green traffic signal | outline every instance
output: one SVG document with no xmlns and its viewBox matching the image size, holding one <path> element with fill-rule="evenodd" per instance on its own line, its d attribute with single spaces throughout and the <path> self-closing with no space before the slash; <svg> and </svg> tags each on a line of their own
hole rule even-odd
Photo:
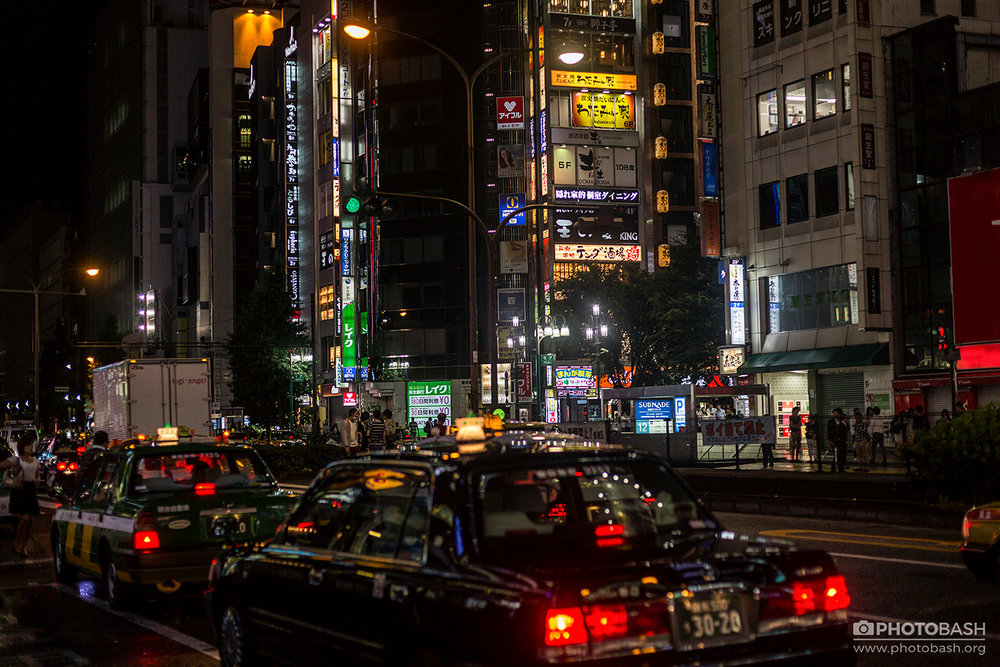
<svg viewBox="0 0 1000 667">
<path fill-rule="evenodd" d="M 355 195 L 351 195 L 347 200 L 345 204 L 345 209 L 348 213 L 355 214 L 359 212 L 363 205 L 364 201 Z"/>
</svg>

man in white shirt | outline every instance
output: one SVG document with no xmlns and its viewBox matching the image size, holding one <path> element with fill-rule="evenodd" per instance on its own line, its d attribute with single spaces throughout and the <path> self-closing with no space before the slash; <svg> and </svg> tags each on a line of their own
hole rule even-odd
<svg viewBox="0 0 1000 667">
<path fill-rule="evenodd" d="M 342 445 L 348 452 L 348 454 L 352 454 L 359 450 L 358 433 L 358 410 L 355 406 L 349 409 L 347 417 L 343 420 L 341 428 Z"/>
</svg>

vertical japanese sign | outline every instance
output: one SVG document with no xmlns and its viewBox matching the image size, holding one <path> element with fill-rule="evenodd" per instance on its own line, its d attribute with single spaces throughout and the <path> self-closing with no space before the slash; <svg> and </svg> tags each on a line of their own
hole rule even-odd
<svg viewBox="0 0 1000 667">
<path fill-rule="evenodd" d="M 862 123 L 860 127 L 861 133 L 861 149 L 862 165 L 863 169 L 876 169 L 876 156 L 875 133 L 875 128 L 873 124 L 866 124 Z"/>
<path fill-rule="evenodd" d="M 864 52 L 858 52 L 858 68 L 859 96 L 863 98 L 873 98 L 873 67 L 872 54 Z"/>
<path fill-rule="evenodd" d="M 519 376 L 516 381 L 517 387 L 517 395 L 520 400 L 530 400 L 532 397 L 532 366 L 531 362 L 518 362 L 519 372 Z"/>
<path fill-rule="evenodd" d="M 354 304 L 346 304 L 342 310 L 342 358 L 345 369 L 350 368 L 353 370 L 356 364 L 356 353 L 355 308 Z"/>
<path fill-rule="evenodd" d="M 700 25 L 696 27 L 698 48 L 698 78 L 708 80 L 715 79 L 715 47 L 714 30 L 711 25 Z"/>
<path fill-rule="evenodd" d="M 880 275 L 880 269 L 876 267 L 868 267 L 866 270 L 866 279 L 865 286 L 867 298 L 867 312 L 873 314 L 881 314 L 881 298 Z"/>
<path fill-rule="evenodd" d="M 443 412 L 451 421 L 451 382 L 447 380 L 435 381 L 407 382 L 407 396 L 408 420 L 416 420 L 421 427 L 426 420 L 435 418 Z"/>
<path fill-rule="evenodd" d="M 832 0 L 808 0 L 809 10 L 809 26 L 816 25 L 832 18 Z"/>
<path fill-rule="evenodd" d="M 712 84 L 700 84 L 698 87 L 699 98 L 700 126 L 699 136 L 707 138 L 716 138 L 717 125 L 716 116 L 716 103 L 715 86 Z"/>
<path fill-rule="evenodd" d="M 496 97 L 496 114 L 497 130 L 523 130 L 525 126 L 524 123 L 524 104 L 522 96 L 512 96 L 508 97 Z"/>
<path fill-rule="evenodd" d="M 297 207 L 300 193 L 298 179 L 298 152 L 297 141 L 298 137 L 297 104 L 297 67 L 293 48 L 287 55 L 284 64 L 284 146 L 285 176 L 285 220 L 287 244 L 286 249 L 286 258 L 292 304 L 295 311 L 301 307 L 300 291 L 301 281 L 299 261 L 299 249 L 297 223 Z"/>
<path fill-rule="evenodd" d="M 702 223 L 702 255 L 708 257 L 719 257 L 721 254 L 721 237 L 719 215 L 718 202 L 714 200 L 704 200 L 701 205 Z"/>
<path fill-rule="evenodd" d="M 746 327 L 745 308 L 744 264 L 742 258 L 734 258 L 729 261 L 729 279 L 728 286 L 730 306 L 730 343 L 734 345 L 745 345 L 745 331 Z"/>
<path fill-rule="evenodd" d="M 695 9 L 696 13 L 696 20 L 700 22 L 711 22 L 714 18 L 713 0 L 697 0 Z"/>
<path fill-rule="evenodd" d="M 780 10 L 781 32 L 782 37 L 788 36 L 796 33 L 802 31 L 802 4 L 803 0 L 779 0 L 780 4 Z"/>
<path fill-rule="evenodd" d="M 699 139 L 701 150 L 701 160 L 703 171 L 703 188 L 705 197 L 718 197 L 717 156 L 716 147 L 714 141 L 705 139 Z"/>
<path fill-rule="evenodd" d="M 759 47 L 773 42 L 775 33 L 774 28 L 774 21 L 773 0 L 762 0 L 753 5 L 753 15 L 754 47 Z"/>
<path fill-rule="evenodd" d="M 353 274 L 353 266 L 351 249 L 353 233 L 353 229 L 342 229 L 341 248 L 341 260 L 342 276 L 349 276 Z"/>
</svg>

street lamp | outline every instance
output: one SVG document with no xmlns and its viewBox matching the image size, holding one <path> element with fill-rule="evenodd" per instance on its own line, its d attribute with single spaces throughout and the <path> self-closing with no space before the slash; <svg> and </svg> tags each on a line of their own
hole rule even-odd
<svg viewBox="0 0 1000 667">
<path fill-rule="evenodd" d="M 479 76 L 490 66 L 502 58 L 503 53 L 492 56 L 477 67 L 470 75 L 455 58 L 436 45 L 413 34 L 381 26 L 359 19 L 346 19 L 341 29 L 350 37 L 357 40 L 367 39 L 375 32 L 382 32 L 414 40 L 433 50 L 453 66 L 460 76 L 465 87 L 466 99 L 467 208 L 474 212 L 476 208 L 475 201 L 474 136 L 473 93 L 475 84 Z M 475 387 L 478 372 L 478 305 L 476 279 L 477 271 L 476 242 L 476 222 L 471 215 L 468 221 L 468 285 L 470 304 L 470 379 Z"/>
<path fill-rule="evenodd" d="M 40 414 L 40 313 L 39 303 L 41 294 L 68 296 L 87 296 L 84 288 L 77 292 L 42 290 L 43 284 L 35 282 L 29 278 L 25 278 L 32 286 L 32 290 L 1 288 L 0 292 L 29 294 L 33 294 L 33 393 L 34 425 L 41 433 Z M 89 267 L 84 270 L 87 275 L 93 277 L 99 274 L 99 269 L 95 267 Z"/>
</svg>

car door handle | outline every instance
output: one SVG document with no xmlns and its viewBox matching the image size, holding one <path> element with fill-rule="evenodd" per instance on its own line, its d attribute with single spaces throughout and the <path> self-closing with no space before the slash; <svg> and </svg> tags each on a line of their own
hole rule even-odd
<svg viewBox="0 0 1000 667">
<path fill-rule="evenodd" d="M 308 575 L 308 581 L 310 585 L 316 586 L 321 584 L 323 580 L 324 574 L 323 570 L 314 567 L 310 569 Z"/>
</svg>

